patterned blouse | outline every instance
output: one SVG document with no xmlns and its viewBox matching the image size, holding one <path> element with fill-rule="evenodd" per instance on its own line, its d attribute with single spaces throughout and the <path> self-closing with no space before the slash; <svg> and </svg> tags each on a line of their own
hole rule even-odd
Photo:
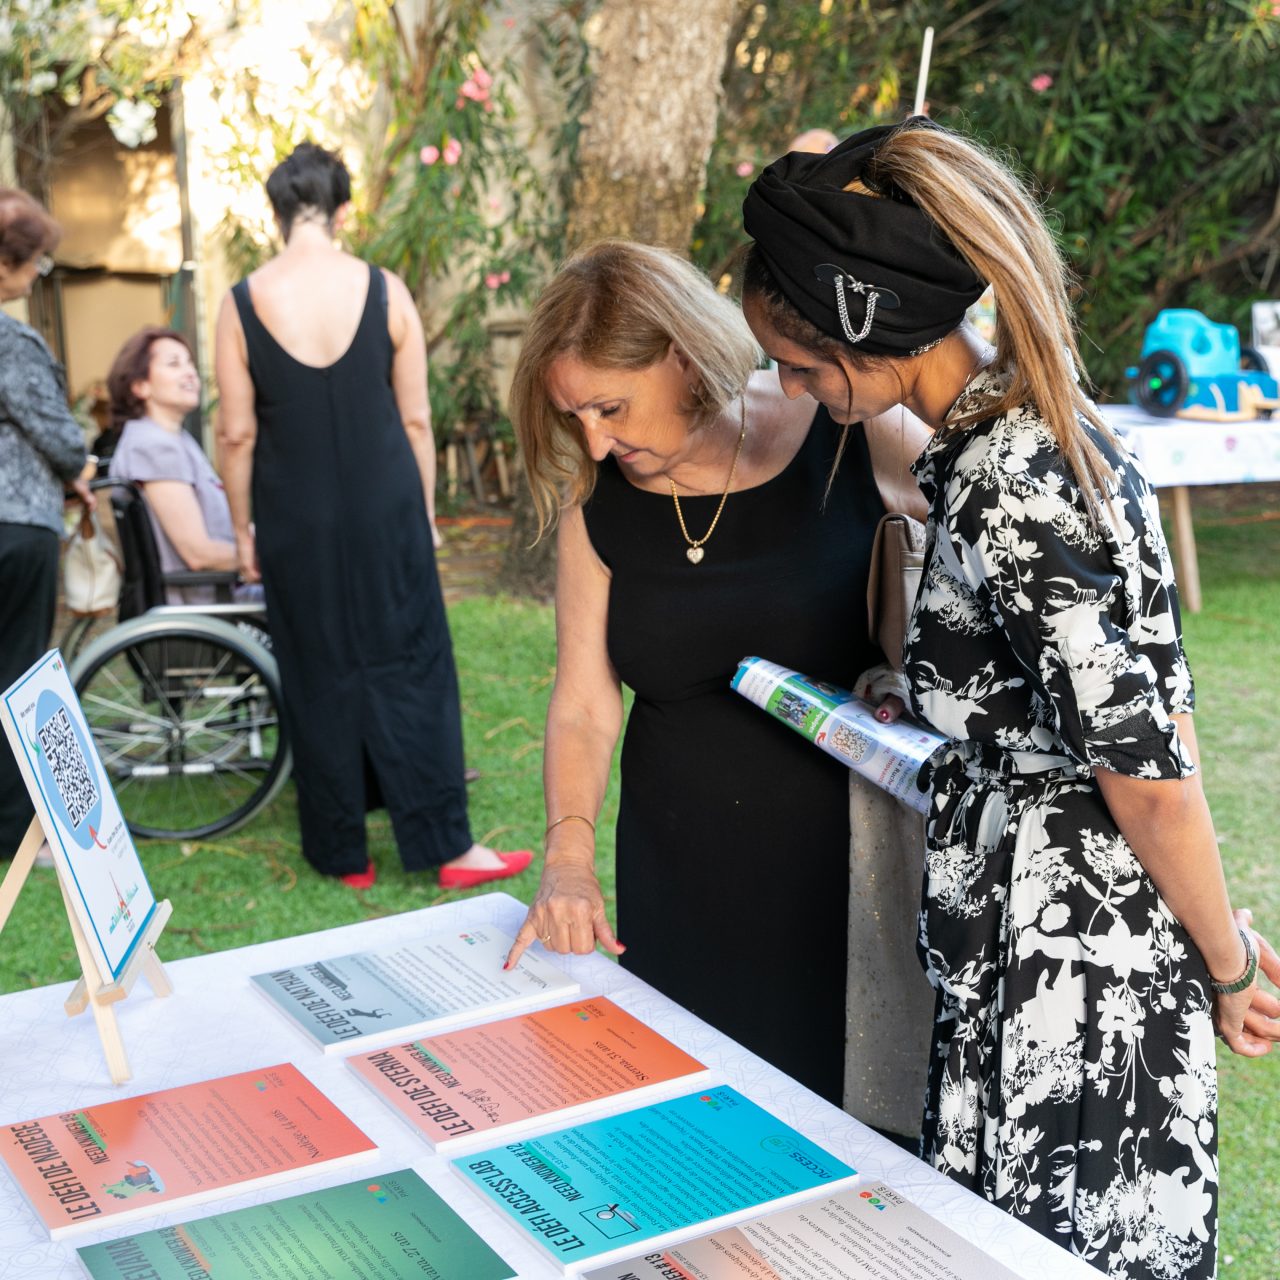
<svg viewBox="0 0 1280 1280">
<path fill-rule="evenodd" d="M 68 410 L 62 369 L 37 331 L 0 311 L 0 523 L 43 527 L 62 535 L 63 483 L 76 479 L 86 460 L 84 432 Z"/>
<path fill-rule="evenodd" d="M 1011 754 L 1015 769 L 1021 753 L 1064 757 L 1087 776 L 1093 767 L 1144 778 L 1183 778 L 1195 772 L 1170 716 L 1194 708 L 1193 682 L 1183 649 L 1173 574 L 1152 488 L 1129 452 L 1085 428 L 1116 474 L 1100 526 L 1092 523 L 1081 489 L 1065 470 L 1051 430 L 1033 407 L 1024 407 L 932 441 L 913 467 L 931 509 L 930 540 L 919 597 L 907 638 L 906 667 L 916 713 L 950 737 Z M 992 374 L 976 377 L 953 407 L 952 416 L 967 414 L 1000 389 Z M 933 615 L 927 634 L 951 633 L 947 645 L 919 644 L 924 614 Z"/>
</svg>

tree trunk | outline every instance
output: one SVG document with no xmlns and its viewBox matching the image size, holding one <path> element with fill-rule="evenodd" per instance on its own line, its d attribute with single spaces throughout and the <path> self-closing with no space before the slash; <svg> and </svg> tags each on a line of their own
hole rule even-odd
<svg viewBox="0 0 1280 1280">
<path fill-rule="evenodd" d="M 595 66 L 594 88 L 579 143 L 579 164 L 568 225 L 571 249 L 611 235 L 660 244 L 684 254 L 688 250 L 715 131 L 727 39 L 738 0 L 607 0 L 587 29 Z"/>
<path fill-rule="evenodd" d="M 688 251 L 716 126 L 726 43 L 740 0 L 605 0 L 584 30 L 592 50 L 593 82 L 590 106 L 583 116 L 567 232 L 570 250 L 609 236 L 663 245 L 684 254 Z M 519 594 L 549 597 L 554 583 L 554 543 L 549 537 L 528 550 L 536 526 L 526 485 L 517 489 L 513 533 L 501 577 L 501 586 Z"/>
</svg>

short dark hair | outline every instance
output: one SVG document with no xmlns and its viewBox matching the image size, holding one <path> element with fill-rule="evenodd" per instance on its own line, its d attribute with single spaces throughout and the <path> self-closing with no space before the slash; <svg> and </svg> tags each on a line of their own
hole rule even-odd
<svg viewBox="0 0 1280 1280">
<path fill-rule="evenodd" d="M 145 405 L 133 391 L 133 383 L 149 377 L 152 347 L 157 341 L 168 338 L 179 342 L 194 356 L 187 338 L 176 330 L 159 326 L 147 326 L 126 340 L 114 360 L 107 376 L 107 385 L 112 428 L 116 429 L 145 413 Z"/>
<path fill-rule="evenodd" d="M 273 170 L 266 182 L 266 192 L 286 238 L 295 218 L 301 210 L 309 208 L 321 210 L 327 220 L 332 218 L 338 208 L 351 199 L 350 176 L 340 156 L 314 143 L 304 142 Z"/>
<path fill-rule="evenodd" d="M 19 189 L 0 186 L 0 259 L 11 268 L 26 264 L 34 258 L 55 248 L 61 237 L 61 229 L 58 224 L 32 196 Z"/>
</svg>

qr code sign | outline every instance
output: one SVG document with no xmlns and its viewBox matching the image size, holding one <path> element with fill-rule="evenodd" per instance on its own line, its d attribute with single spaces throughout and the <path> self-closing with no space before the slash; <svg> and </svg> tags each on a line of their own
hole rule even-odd
<svg viewBox="0 0 1280 1280">
<path fill-rule="evenodd" d="M 60 795 L 67 811 L 71 828 L 77 828 L 98 802 L 99 794 L 65 708 L 60 707 L 38 731 L 38 737 Z"/>
</svg>

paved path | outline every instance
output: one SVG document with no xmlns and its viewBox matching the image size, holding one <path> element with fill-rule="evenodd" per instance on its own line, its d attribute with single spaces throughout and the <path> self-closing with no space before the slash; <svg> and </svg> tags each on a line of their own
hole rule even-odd
<svg viewBox="0 0 1280 1280">
<path fill-rule="evenodd" d="M 445 543 L 438 554 L 438 561 L 446 602 L 451 603 L 468 596 L 487 593 L 492 590 L 511 532 L 511 517 L 504 515 L 442 517 L 438 520 Z"/>
</svg>

